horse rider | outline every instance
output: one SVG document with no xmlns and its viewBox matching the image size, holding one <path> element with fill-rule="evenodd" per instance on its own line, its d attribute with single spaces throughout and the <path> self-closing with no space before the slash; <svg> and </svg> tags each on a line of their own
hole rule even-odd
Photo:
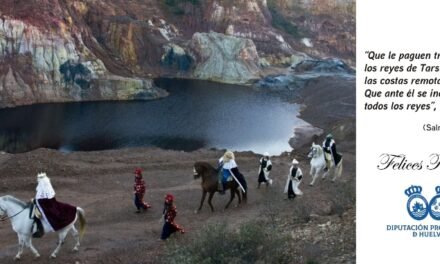
<svg viewBox="0 0 440 264">
<path fill-rule="evenodd" d="M 165 197 L 163 215 L 164 223 L 161 236 L 161 240 L 165 240 L 173 233 L 178 231 L 183 234 L 185 232 L 183 227 L 175 223 L 174 220 L 177 214 L 176 206 L 174 204 L 174 196 L 171 194 L 167 194 Z"/>
<path fill-rule="evenodd" d="M 53 188 L 50 180 L 46 173 L 38 173 L 37 178 L 38 186 L 37 184 L 35 199 L 32 200 L 36 205 L 38 209 L 39 213 L 35 214 L 34 212 L 34 218 L 41 214 L 40 219 L 44 224 L 40 226 L 37 222 L 37 227 L 41 228 L 43 225 L 45 228 L 44 232 L 53 231 L 57 231 L 65 227 L 71 223 L 75 219 L 76 215 L 76 207 L 63 203 L 57 201 L 55 197 L 55 192 Z M 33 234 L 37 237 L 42 236 L 41 230 L 40 230 Z"/>
<path fill-rule="evenodd" d="M 218 172 L 219 170 L 218 179 L 218 190 L 221 194 L 225 194 L 224 185 L 231 178 L 235 178 L 239 185 L 241 185 L 244 190 L 247 190 L 246 182 L 244 179 L 243 175 L 239 172 L 237 164 L 235 161 L 235 157 L 232 151 L 226 151 L 223 156 L 219 159 L 218 164 Z"/>
<path fill-rule="evenodd" d="M 145 184 L 145 182 L 142 175 L 142 171 L 140 168 L 136 168 L 135 171 L 135 180 L 133 188 L 134 190 L 134 202 L 137 209 L 136 213 L 140 213 L 140 209 L 146 210 L 152 206 L 145 202 L 144 201 L 144 197 L 146 189 Z"/>
<path fill-rule="evenodd" d="M 336 145 L 334 140 L 332 134 L 329 133 L 323 143 L 323 147 L 326 164 L 326 168 L 323 170 L 327 172 L 330 167 L 331 169 L 332 161 L 335 166 L 336 167 L 339 163 L 341 161 L 342 155 L 338 154 L 336 149 Z"/>
<path fill-rule="evenodd" d="M 264 183 L 266 184 L 266 188 L 269 184 L 272 184 L 272 179 L 269 178 L 269 175 L 272 168 L 272 162 L 271 164 L 270 156 L 268 152 L 266 152 L 262 155 L 264 156 L 260 158 L 260 162 L 258 180 L 258 188 L 260 188 L 260 184 L 262 183 Z"/>
<path fill-rule="evenodd" d="M 286 197 L 290 200 L 293 199 L 298 195 L 303 195 L 302 191 L 298 188 L 302 180 L 303 176 L 301 169 L 298 167 L 299 163 L 296 159 L 293 159 L 292 164 L 290 168 L 285 187 L 284 192 L 285 193 L 287 193 L 288 197 Z"/>
</svg>

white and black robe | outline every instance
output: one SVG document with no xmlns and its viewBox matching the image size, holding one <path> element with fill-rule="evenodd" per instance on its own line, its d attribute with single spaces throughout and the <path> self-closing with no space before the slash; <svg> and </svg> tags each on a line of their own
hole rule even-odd
<svg viewBox="0 0 440 264">
<path fill-rule="evenodd" d="M 303 176 L 301 169 L 297 167 L 291 166 L 285 187 L 284 192 L 288 194 L 288 199 L 293 198 L 297 195 L 302 195 L 303 193 L 299 188 L 299 186 L 302 180 Z"/>
<path fill-rule="evenodd" d="M 270 183 L 271 179 L 269 177 L 270 172 L 272 168 L 272 164 L 270 160 L 263 157 L 260 159 L 260 163 L 258 181 L 260 183 L 264 182 L 266 183 Z"/>
<path fill-rule="evenodd" d="M 335 166 L 337 166 L 341 160 L 342 159 L 342 155 L 339 154 L 336 149 L 336 145 L 334 140 L 330 138 L 328 139 L 326 139 L 323 143 L 323 149 L 326 156 L 330 154 L 332 160 Z M 326 159 L 327 161 L 327 156 Z"/>
</svg>

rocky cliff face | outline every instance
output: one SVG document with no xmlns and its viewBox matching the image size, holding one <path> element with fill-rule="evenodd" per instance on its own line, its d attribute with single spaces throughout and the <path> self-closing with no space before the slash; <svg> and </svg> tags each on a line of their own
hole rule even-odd
<svg viewBox="0 0 440 264">
<path fill-rule="evenodd" d="M 355 41 L 356 30 L 355 21 L 355 12 L 356 4 L 355 0 L 272 0 L 269 8 L 273 14 L 279 14 L 284 21 L 289 21 L 293 27 L 289 26 L 282 21 L 274 20 L 276 28 L 284 28 L 288 31 L 295 33 L 300 41 L 294 44 L 293 47 L 301 49 L 312 56 L 323 57 L 337 57 L 343 59 L 349 64 L 355 66 L 355 52 L 356 54 Z"/>
<path fill-rule="evenodd" d="M 21 20 L 4 17 L 0 22 L 0 58 L 2 62 L 0 68 L 0 107 L 5 107 L 42 102 L 71 101 L 98 100 L 113 100 L 143 98 L 155 98 L 159 96 L 165 96 L 166 92 L 154 88 L 151 80 L 131 79 L 114 75 L 108 72 L 102 61 L 95 56 L 85 45 L 79 32 L 66 32 L 65 24 L 59 24 L 59 28 L 50 30 L 28 24 Z"/>
<path fill-rule="evenodd" d="M 353 65 L 355 48 L 354 33 L 354 0 L 206 0 L 133 0 L 129 1 L 117 0 L 3 0 L 0 6 L 0 108 L 42 102 L 95 100 L 144 99 L 166 96 L 165 92 L 153 86 L 152 78 L 164 76 L 206 79 L 231 83 L 245 83 L 261 77 L 262 70 L 267 67 L 286 67 L 302 58 L 336 56 Z"/>
<path fill-rule="evenodd" d="M 230 83 L 246 83 L 253 79 L 257 79 L 259 71 L 259 59 L 256 47 L 250 39 L 239 38 L 212 32 L 210 33 L 195 33 L 190 43 L 191 47 L 195 54 L 198 64 L 194 71 L 193 76 L 197 78 L 216 81 L 226 81 Z"/>
</svg>

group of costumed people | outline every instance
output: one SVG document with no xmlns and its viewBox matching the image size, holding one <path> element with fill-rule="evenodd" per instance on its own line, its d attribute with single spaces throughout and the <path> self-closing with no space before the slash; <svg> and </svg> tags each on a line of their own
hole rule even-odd
<svg viewBox="0 0 440 264">
<path fill-rule="evenodd" d="M 40 173 L 36 176 L 38 182 L 35 199 L 33 199 L 34 207 L 32 211 L 32 215 L 35 221 L 33 228 L 33 237 L 40 237 L 46 232 L 57 231 L 65 227 L 74 221 L 76 214 L 76 207 L 56 201 L 55 192 L 49 178 L 45 173 Z M 243 176 L 238 169 L 234 154 L 230 151 L 226 151 L 224 155 L 218 160 L 218 188 L 220 193 L 224 193 L 225 184 L 229 181 L 235 180 L 243 191 L 247 190 L 246 182 Z M 174 203 L 174 196 L 168 193 L 165 197 L 163 215 L 164 224 L 162 230 L 161 239 L 165 240 L 172 234 L 176 232 L 184 233 L 184 228 L 174 222 L 178 212 Z M 299 163 L 296 159 L 293 159 L 289 172 L 284 190 L 288 199 L 293 199 L 297 196 L 303 194 L 299 188 L 303 175 L 301 169 L 298 167 Z M 152 206 L 144 201 L 146 189 L 145 182 L 140 168 L 136 168 L 134 174 L 135 174 L 133 190 L 134 194 L 134 202 L 136 209 L 136 213 L 148 210 Z M 329 133 L 323 143 L 323 148 L 327 166 L 326 170 L 331 167 L 332 162 L 337 166 L 342 157 L 336 150 L 336 145 L 332 135 Z M 258 175 L 258 189 L 263 182 L 267 186 L 271 185 L 273 181 L 270 177 L 270 173 L 272 169 L 272 164 L 269 153 L 265 152 L 261 158 Z"/>
<path fill-rule="evenodd" d="M 55 197 L 55 192 L 50 180 L 45 173 L 39 173 L 37 176 L 37 186 L 35 199 L 33 199 L 34 209 L 30 211 L 34 220 L 34 224 L 32 228 L 33 237 L 38 238 L 42 237 L 44 233 L 57 231 L 67 226 L 73 222 L 76 216 L 76 207 L 63 203 L 57 201 Z M 174 204 L 174 196 L 168 193 L 165 197 L 163 215 L 164 224 L 162 230 L 161 239 L 165 240 L 172 234 L 177 231 L 184 234 L 184 228 L 174 222 L 177 215 L 177 210 Z M 146 189 L 142 175 L 142 171 L 139 167 L 135 169 L 134 198 L 134 203 L 137 209 L 136 213 L 140 213 L 141 208 L 145 211 L 151 207 L 148 203 L 144 201 L 144 197 Z"/>
<path fill-rule="evenodd" d="M 287 193 L 287 198 L 292 199 L 299 195 L 303 194 L 301 190 L 299 189 L 299 185 L 301 182 L 303 175 L 301 170 L 298 166 L 299 162 L 295 159 L 293 159 L 289 172 L 284 190 L 284 193 Z M 272 169 L 272 164 L 269 153 L 266 151 L 260 159 L 260 162 L 258 178 L 258 189 L 262 183 L 266 184 L 266 188 L 274 182 L 269 176 Z"/>
<path fill-rule="evenodd" d="M 161 239 L 165 240 L 172 234 L 176 232 L 184 233 L 185 232 L 183 227 L 175 223 L 175 219 L 177 215 L 177 210 L 174 204 L 174 196 L 171 194 L 167 194 L 165 197 L 163 213 L 163 220 L 164 224 L 162 230 Z M 135 168 L 135 182 L 133 187 L 134 189 L 134 202 L 136 209 L 137 207 L 136 213 L 140 213 L 142 208 L 145 211 L 151 207 L 151 205 L 144 201 L 144 198 L 146 189 L 145 182 L 142 175 L 142 170 L 139 168 Z"/>
<path fill-rule="evenodd" d="M 287 195 L 287 199 L 291 200 L 298 196 L 303 195 L 303 192 L 298 188 L 303 178 L 303 174 L 300 168 L 298 167 L 299 163 L 296 159 L 293 159 L 289 172 L 284 190 Z M 336 144 L 333 138 L 332 134 L 328 134 L 322 144 L 326 163 L 326 168 L 323 170 L 328 171 L 332 164 L 337 167 L 343 156 L 339 154 L 336 149 Z M 258 178 L 258 189 L 263 182 L 267 186 L 271 185 L 273 181 L 269 176 L 272 169 L 272 164 L 269 153 L 265 152 L 260 160 L 260 164 Z"/>
</svg>

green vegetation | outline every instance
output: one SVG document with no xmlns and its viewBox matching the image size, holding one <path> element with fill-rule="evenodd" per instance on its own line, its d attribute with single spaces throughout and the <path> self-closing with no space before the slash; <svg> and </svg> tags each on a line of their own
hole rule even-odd
<svg viewBox="0 0 440 264">
<path fill-rule="evenodd" d="M 206 264 L 211 263 L 241 263 L 292 263 L 291 256 L 288 255 L 289 251 L 289 238 L 274 229 L 270 228 L 261 223 L 253 222 L 241 225 L 237 231 L 229 230 L 225 224 L 209 225 L 204 228 L 196 235 L 195 239 L 186 241 L 170 241 L 166 249 L 165 263 L 202 263 Z"/>
</svg>

